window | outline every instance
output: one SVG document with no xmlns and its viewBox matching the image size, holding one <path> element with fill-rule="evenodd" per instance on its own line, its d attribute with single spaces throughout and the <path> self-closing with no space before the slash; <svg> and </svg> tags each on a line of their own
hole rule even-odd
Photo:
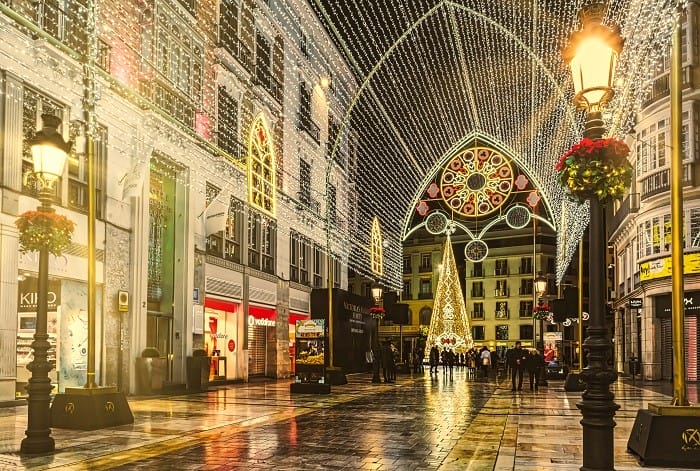
<svg viewBox="0 0 700 471">
<path fill-rule="evenodd" d="M 472 336 L 473 340 L 485 340 L 485 331 L 484 326 L 472 326 Z"/>
<path fill-rule="evenodd" d="M 217 112 L 218 116 L 217 127 L 217 141 L 218 145 L 223 151 L 241 161 L 245 160 L 246 150 L 238 137 L 238 103 L 228 92 L 224 86 L 218 86 L 218 103 Z"/>
<path fill-rule="evenodd" d="M 519 293 L 521 295 L 532 295 L 533 293 L 533 280 L 532 278 L 528 278 L 526 279 L 521 279 L 521 281 Z"/>
<path fill-rule="evenodd" d="M 482 277 L 484 276 L 483 263 L 481 262 L 475 262 L 473 266 L 472 277 Z"/>
<path fill-rule="evenodd" d="M 533 313 L 533 301 L 520 301 L 519 306 L 519 317 L 523 318 L 524 317 L 532 317 Z"/>
<path fill-rule="evenodd" d="M 496 325 L 495 328 L 495 334 L 496 340 L 508 340 L 508 325 Z"/>
<path fill-rule="evenodd" d="M 408 274 L 412 273 L 411 258 L 410 254 L 409 255 L 403 256 L 403 272 L 404 274 Z"/>
<path fill-rule="evenodd" d="M 299 183 L 300 187 L 299 195 L 298 195 L 300 203 L 301 203 L 307 206 L 311 206 L 311 167 L 309 163 L 304 159 L 300 159 Z"/>
<path fill-rule="evenodd" d="M 432 284 L 430 279 L 420 279 L 420 286 L 419 299 L 432 299 Z"/>
<path fill-rule="evenodd" d="M 473 298 L 482 298 L 484 297 L 484 293 L 483 282 L 481 281 L 477 281 L 472 283 L 472 287 L 471 296 Z"/>
<path fill-rule="evenodd" d="M 290 235 L 290 280 L 293 281 L 308 285 L 310 281 L 309 276 L 309 271 L 311 247 L 310 240 L 295 231 L 292 231 Z"/>
<path fill-rule="evenodd" d="M 508 275 L 508 261 L 505 259 L 499 259 L 501 260 L 496 260 L 496 264 L 495 273 L 496 276 L 501 276 Z"/>
<path fill-rule="evenodd" d="M 533 267 L 532 258 L 530 257 L 523 257 L 522 259 L 521 257 L 520 268 L 520 274 L 528 274 L 533 273 Z"/>
<path fill-rule="evenodd" d="M 496 283 L 495 296 L 500 297 L 508 296 L 509 294 L 507 287 L 507 280 L 503 279 L 499 280 L 496 280 Z"/>
<path fill-rule="evenodd" d="M 300 41 L 299 45 L 301 52 L 304 57 L 308 59 L 309 58 L 308 43 L 307 37 L 305 33 L 301 31 L 300 36 Z"/>
<path fill-rule="evenodd" d="M 312 287 L 319 288 L 323 286 L 323 278 L 322 280 L 324 255 L 320 246 L 314 244 L 313 251 L 313 282 Z"/>
<path fill-rule="evenodd" d="M 331 254 L 331 263 L 333 279 L 333 287 L 341 287 L 341 262 L 339 257 L 335 255 Z M 370 296 L 371 298 L 371 291 Z"/>
<path fill-rule="evenodd" d="M 419 315 L 419 324 L 429 326 L 431 322 L 432 316 L 432 309 L 427 307 L 425 307 L 420 310 Z"/>
<path fill-rule="evenodd" d="M 305 82 L 301 81 L 299 87 L 300 100 L 299 101 L 299 110 L 302 120 L 311 120 L 311 91 L 307 86 Z"/>
<path fill-rule="evenodd" d="M 68 172 L 68 207 L 84 213 L 88 212 L 88 190 L 87 154 L 86 149 L 78 149 L 74 146 L 68 156 L 66 164 Z M 106 128 L 98 126 L 93 142 L 95 177 L 95 190 L 96 212 L 97 218 L 101 218 L 103 205 L 102 190 L 104 186 L 104 163 L 107 159 L 108 135 Z M 85 132 L 72 125 L 71 138 L 75 143 L 77 134 Z"/>
<path fill-rule="evenodd" d="M 253 210 L 249 212 L 248 225 L 248 265 L 253 268 L 269 273 L 274 274 L 276 250 L 276 222 L 264 215 Z"/>
<path fill-rule="evenodd" d="M 520 334 L 519 339 L 524 340 L 533 339 L 533 326 L 530 324 L 522 324 L 519 326 Z"/>
<path fill-rule="evenodd" d="M 472 319 L 484 319 L 484 308 L 483 303 L 479 302 L 473 304 Z"/>
<path fill-rule="evenodd" d="M 275 169 L 276 165 L 271 141 L 266 123 L 261 113 L 254 121 L 251 129 L 250 138 L 250 150 L 248 170 L 249 199 L 250 203 L 273 217 L 275 212 Z"/>
<path fill-rule="evenodd" d="M 403 284 L 402 296 L 402 300 L 411 300 L 412 298 L 412 285 L 411 281 L 404 281 Z"/>
<path fill-rule="evenodd" d="M 431 254 L 429 253 L 424 253 L 422 254 L 421 255 L 421 260 L 420 271 L 423 272 L 428 271 L 432 271 Z"/>
<path fill-rule="evenodd" d="M 370 249 L 371 269 L 374 274 L 378 275 L 382 275 L 383 271 L 383 251 L 381 230 L 378 217 L 373 218 L 370 236 Z"/>
<path fill-rule="evenodd" d="M 509 317 L 508 302 L 502 301 L 496 303 L 496 307 L 495 316 L 496 319 L 508 319 Z"/>
<path fill-rule="evenodd" d="M 255 53 L 256 51 L 256 65 L 255 76 L 257 83 L 261 84 L 264 88 L 269 89 L 271 76 L 271 49 L 270 42 L 266 39 L 264 35 L 257 31 L 256 36 Z"/>
</svg>

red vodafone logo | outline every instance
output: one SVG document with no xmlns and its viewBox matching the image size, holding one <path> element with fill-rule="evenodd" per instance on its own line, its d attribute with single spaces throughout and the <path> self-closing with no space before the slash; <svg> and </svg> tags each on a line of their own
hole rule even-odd
<svg viewBox="0 0 700 471">
<path fill-rule="evenodd" d="M 233 339 L 230 339 L 228 342 L 228 349 L 230 352 L 234 352 L 235 348 L 235 343 Z"/>
</svg>

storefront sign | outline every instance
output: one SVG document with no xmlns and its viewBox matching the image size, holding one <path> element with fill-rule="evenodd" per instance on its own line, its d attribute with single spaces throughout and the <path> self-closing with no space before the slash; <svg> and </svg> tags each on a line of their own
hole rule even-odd
<svg viewBox="0 0 700 471">
<path fill-rule="evenodd" d="M 640 281 L 647 281 L 671 276 L 671 257 L 665 257 L 656 260 L 640 263 Z M 684 254 L 683 261 L 684 273 L 689 274 L 700 273 L 700 253 L 693 253 L 691 254 Z"/>
<path fill-rule="evenodd" d="M 193 305 L 193 334 L 203 334 L 204 330 L 204 306 L 200 305 Z"/>
<path fill-rule="evenodd" d="M 629 308 L 634 309 L 641 309 L 643 306 L 643 298 L 630 298 L 629 301 Z"/>
<path fill-rule="evenodd" d="M 250 305 L 248 311 L 249 314 L 248 321 L 249 326 L 257 326 L 272 327 L 276 326 L 276 310 L 272 308 L 268 308 L 254 305 Z"/>
<path fill-rule="evenodd" d="M 38 303 L 37 284 L 38 280 L 34 277 L 27 277 L 23 280 L 19 281 L 18 286 L 18 312 L 36 312 Z M 47 298 L 49 312 L 57 312 L 57 306 L 61 303 L 60 295 L 61 293 L 61 282 L 58 280 L 49 280 Z"/>
<path fill-rule="evenodd" d="M 318 337 L 324 335 L 324 330 L 325 320 L 321 319 L 309 319 L 305 320 L 300 320 L 296 321 L 296 337 Z"/>
<path fill-rule="evenodd" d="M 700 314 L 700 292 L 686 292 L 683 297 L 684 315 L 687 316 L 698 317 Z M 670 318 L 672 314 L 671 304 L 672 302 L 671 295 L 663 295 L 659 296 L 656 296 L 654 300 L 656 317 L 665 318 Z"/>
<path fill-rule="evenodd" d="M 248 324 L 251 326 L 259 326 L 272 327 L 276 326 L 276 321 L 274 320 L 254 317 L 253 315 L 249 315 L 248 318 Z"/>
</svg>

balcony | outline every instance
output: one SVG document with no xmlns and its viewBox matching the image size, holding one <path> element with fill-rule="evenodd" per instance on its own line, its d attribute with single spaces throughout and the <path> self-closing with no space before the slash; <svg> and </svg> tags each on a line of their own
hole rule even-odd
<svg viewBox="0 0 700 471">
<path fill-rule="evenodd" d="M 520 287 L 519 290 L 519 295 L 522 296 L 528 295 L 530 296 L 534 295 L 532 286 L 527 286 L 529 287 Z"/>
<path fill-rule="evenodd" d="M 532 266 L 520 266 L 519 269 L 518 274 L 522 275 L 527 274 L 532 275 L 534 274 Z"/>
<path fill-rule="evenodd" d="M 507 276 L 510 274 L 507 266 L 503 267 L 496 267 L 495 272 L 494 271 L 495 276 Z"/>
<path fill-rule="evenodd" d="M 409 264 L 405 264 L 403 267 L 403 274 L 411 274 L 412 272 L 412 266 Z"/>
<path fill-rule="evenodd" d="M 253 79 L 254 85 L 260 86 L 270 94 L 274 100 L 281 104 L 283 96 L 283 86 L 281 82 L 274 77 L 272 75 L 266 68 L 261 67 L 257 67 Z"/>
<path fill-rule="evenodd" d="M 508 309 L 504 309 L 500 310 L 496 310 L 494 314 L 496 320 L 497 319 L 509 319 L 510 315 Z"/>
<path fill-rule="evenodd" d="M 533 314 L 532 310 L 530 309 L 528 310 L 519 310 L 519 317 L 522 318 L 532 318 Z"/>
<path fill-rule="evenodd" d="M 297 115 L 297 129 L 305 131 L 317 144 L 320 144 L 320 130 L 319 126 L 315 123 L 313 121 L 309 115 L 298 110 Z"/>
<path fill-rule="evenodd" d="M 479 269 L 481 270 L 473 270 L 471 273 L 471 277 L 474 278 L 482 278 L 484 277 L 484 273 L 483 269 Z"/>
<path fill-rule="evenodd" d="M 670 169 L 666 168 L 646 177 L 641 180 L 641 201 L 654 196 L 666 192 L 670 190 Z M 693 163 L 686 163 L 682 165 L 683 186 L 695 186 L 697 179 L 696 175 L 697 171 L 697 166 Z"/>
<path fill-rule="evenodd" d="M 186 95 L 175 89 L 173 85 L 166 79 L 159 74 L 157 77 L 146 78 L 140 81 L 139 88 L 141 95 L 149 100 L 175 120 L 177 120 L 185 125 L 190 129 L 194 129 L 196 108 L 193 101 Z"/>
<path fill-rule="evenodd" d="M 472 311 L 471 314 L 471 319 L 478 320 L 483 320 L 484 318 L 484 312 L 482 311 Z"/>
<path fill-rule="evenodd" d="M 423 265 L 423 264 L 419 266 L 419 272 L 422 273 L 432 272 L 432 265 L 430 264 Z"/>
<path fill-rule="evenodd" d="M 433 293 L 431 292 L 422 292 L 418 294 L 418 299 L 422 300 L 429 299 L 433 299 Z"/>
<path fill-rule="evenodd" d="M 226 53 L 240 64 L 246 72 L 251 72 L 253 69 L 253 56 L 251 50 L 241 39 L 230 33 L 226 34 L 223 27 L 220 31 L 220 38 L 223 36 L 225 38 L 218 41 L 218 48 Z M 219 54 L 215 51 L 218 57 L 224 61 L 229 68 L 232 68 L 233 64 L 227 63 L 225 56 Z"/>
<path fill-rule="evenodd" d="M 505 288 L 507 289 L 495 289 L 494 292 L 494 296 L 497 297 L 506 297 L 510 295 L 510 293 L 509 289 Z"/>
<path fill-rule="evenodd" d="M 612 231 L 618 228 L 627 217 L 628 215 L 636 213 L 639 211 L 641 198 L 639 193 L 632 193 L 627 195 L 619 208 L 615 213 L 609 226 Z"/>
<path fill-rule="evenodd" d="M 670 94 L 670 71 L 669 71 L 653 80 L 652 88 L 647 98 L 643 103 L 642 108 L 646 107 L 652 104 L 656 101 L 669 96 Z M 692 66 L 685 66 L 681 71 L 682 89 L 692 85 Z"/>
<path fill-rule="evenodd" d="M 473 289 L 471 292 L 471 297 L 474 298 L 483 298 L 485 297 L 483 289 Z"/>
</svg>

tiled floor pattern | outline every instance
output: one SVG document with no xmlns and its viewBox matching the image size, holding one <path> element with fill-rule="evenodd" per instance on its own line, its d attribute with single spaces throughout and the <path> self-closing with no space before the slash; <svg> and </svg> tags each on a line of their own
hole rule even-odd
<svg viewBox="0 0 700 471">
<path fill-rule="evenodd" d="M 441 373 L 436 377 L 427 374 L 400 375 L 396 384 L 372 384 L 369 375 L 349 375 L 349 385 L 334 386 L 331 396 L 290 395 L 287 381 L 235 385 L 200 394 L 172 397 L 129 399 L 136 420 L 133 425 L 88 432 L 53 429 L 57 452 L 47 456 L 21 457 L 17 452 L 26 427 L 26 407 L 0 408 L 0 469 L 95 470 L 108 469 L 127 470 L 228 470 L 247 469 L 296 470 L 338 469 L 357 470 L 578 470 L 582 462 L 580 413 L 576 406 L 581 393 L 565 393 L 562 382 L 554 382 L 537 392 L 511 392 L 507 384 L 467 380 L 464 371 L 456 370 L 452 379 Z M 668 403 L 667 387 L 640 387 L 618 382 L 615 386 L 616 401 L 621 407 L 616 416 L 615 442 L 616 470 L 642 469 L 625 448 L 637 410 L 651 402 Z M 688 396 L 695 403 L 697 390 Z"/>
</svg>

